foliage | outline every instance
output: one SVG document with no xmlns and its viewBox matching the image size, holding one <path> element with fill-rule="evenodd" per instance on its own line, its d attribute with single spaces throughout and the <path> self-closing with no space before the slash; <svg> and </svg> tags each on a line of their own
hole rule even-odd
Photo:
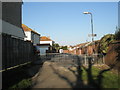
<svg viewBox="0 0 120 90">
<path fill-rule="evenodd" d="M 115 38 L 116 40 L 120 40 L 120 28 L 116 30 L 115 34 Z"/>
<path fill-rule="evenodd" d="M 113 34 L 106 34 L 108 35 L 104 35 L 101 39 L 99 45 L 99 52 L 105 54 L 107 53 L 110 42 L 111 44 L 115 39 L 115 35 Z"/>
<path fill-rule="evenodd" d="M 67 46 L 61 46 L 61 48 L 59 49 L 68 50 Z"/>
<path fill-rule="evenodd" d="M 54 43 L 52 47 L 53 49 L 54 50 L 56 51 L 54 52 L 58 52 L 58 51 L 60 47 L 58 43 Z"/>
<path fill-rule="evenodd" d="M 55 48 L 59 48 L 60 47 L 58 43 L 54 43 L 53 46 Z"/>
</svg>

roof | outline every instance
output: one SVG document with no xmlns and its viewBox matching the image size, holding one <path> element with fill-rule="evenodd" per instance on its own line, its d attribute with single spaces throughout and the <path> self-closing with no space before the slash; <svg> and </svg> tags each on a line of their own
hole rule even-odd
<svg viewBox="0 0 120 90">
<path fill-rule="evenodd" d="M 53 41 L 49 38 L 51 37 L 42 36 L 41 38 L 40 36 L 40 41 Z"/>
<path fill-rule="evenodd" d="M 80 47 L 86 45 L 88 42 L 84 43 L 82 43 L 75 46 Z"/>
<path fill-rule="evenodd" d="M 99 43 L 100 40 L 96 40 L 92 42 L 89 42 L 83 43 L 76 45 L 78 47 L 91 45 L 95 43 Z"/>
<path fill-rule="evenodd" d="M 30 31 L 35 33 L 36 34 L 41 35 L 27 26 L 23 24 L 22 23 L 22 27 L 24 31 Z"/>
</svg>

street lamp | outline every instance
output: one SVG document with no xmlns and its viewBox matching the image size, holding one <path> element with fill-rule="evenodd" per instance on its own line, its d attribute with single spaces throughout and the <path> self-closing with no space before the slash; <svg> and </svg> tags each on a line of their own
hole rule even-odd
<svg viewBox="0 0 120 90">
<path fill-rule="evenodd" d="M 91 12 L 83 12 L 83 14 L 90 14 L 91 16 L 91 23 L 92 35 L 91 34 L 92 38 L 92 43 L 94 41 L 93 28 L 93 17 Z"/>
</svg>

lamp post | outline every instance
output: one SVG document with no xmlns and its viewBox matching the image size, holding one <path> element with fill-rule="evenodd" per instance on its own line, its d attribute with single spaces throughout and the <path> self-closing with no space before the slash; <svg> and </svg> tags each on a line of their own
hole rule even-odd
<svg viewBox="0 0 120 90">
<path fill-rule="evenodd" d="M 93 17 L 91 12 L 83 12 L 83 14 L 90 14 L 91 16 L 91 24 L 92 36 L 91 34 L 92 38 L 92 43 L 94 41 L 94 37 L 93 30 Z"/>
<path fill-rule="evenodd" d="M 96 36 L 96 34 L 93 34 L 93 17 L 91 12 L 83 12 L 83 14 L 90 14 L 91 18 L 91 25 L 92 35 L 90 35 L 92 38 L 92 43 L 94 40 L 94 36 Z M 94 55 L 95 52 L 94 49 L 95 48 L 95 44 L 94 43 L 94 48 L 92 50 Z"/>
</svg>

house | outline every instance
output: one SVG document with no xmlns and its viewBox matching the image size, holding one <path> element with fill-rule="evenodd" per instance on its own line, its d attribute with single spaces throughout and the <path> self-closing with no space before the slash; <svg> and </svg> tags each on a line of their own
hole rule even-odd
<svg viewBox="0 0 120 90">
<path fill-rule="evenodd" d="M 72 46 L 67 46 L 68 50 L 70 51 L 74 50 L 74 47 Z"/>
<path fill-rule="evenodd" d="M 50 37 L 43 36 L 41 37 L 40 38 L 40 44 L 50 44 L 52 46 L 54 43 L 54 41 L 50 39 Z"/>
<path fill-rule="evenodd" d="M 52 47 L 54 43 L 54 41 L 50 39 L 50 37 L 43 36 L 41 37 L 40 38 L 40 46 L 39 44 L 40 50 L 40 54 L 43 55 L 44 55 L 48 52 L 52 52 Z"/>
<path fill-rule="evenodd" d="M 21 13 L 22 7 L 22 0 L 18 0 L 18 2 L 0 2 L 0 8 L 2 12 L 0 12 L 1 16 L 0 14 L 0 25 L 2 25 L 2 30 L 1 28 L 0 33 L 6 34 L 11 36 L 17 38 L 24 40 L 25 35 L 23 30 L 21 26 L 22 20 L 21 22 L 22 18 L 21 19 L 22 15 Z"/>
<path fill-rule="evenodd" d="M 78 55 L 85 54 L 92 55 L 93 54 L 98 53 L 99 44 L 99 40 L 97 40 L 93 42 L 82 43 L 84 44 L 79 44 L 79 47 L 77 51 L 78 53 Z"/>
<path fill-rule="evenodd" d="M 25 36 L 24 40 L 26 41 L 30 41 L 35 45 L 40 44 L 39 40 L 40 42 L 40 34 L 33 30 L 27 26 L 23 24 L 22 23 L 22 27 L 25 33 L 26 38 Z"/>
</svg>

